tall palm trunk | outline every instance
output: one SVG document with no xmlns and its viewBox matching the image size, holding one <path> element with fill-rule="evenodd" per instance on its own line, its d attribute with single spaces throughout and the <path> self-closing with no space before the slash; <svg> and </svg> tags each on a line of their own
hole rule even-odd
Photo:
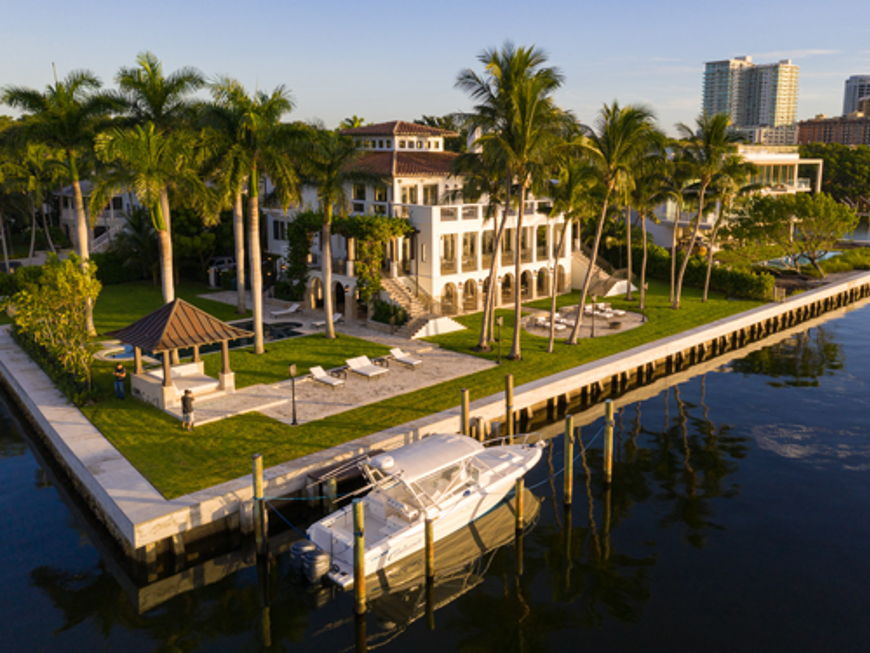
<svg viewBox="0 0 870 653">
<path fill-rule="evenodd" d="M 681 209 L 678 208 L 672 232 L 671 252 L 670 271 L 669 302 L 673 304 L 675 300 L 676 274 L 677 235 L 680 217 L 682 213 Z"/>
<path fill-rule="evenodd" d="M 563 248 L 569 222 L 565 219 L 561 232 L 558 245 L 553 253 L 552 258 L 550 290 L 551 299 L 549 329 L 549 335 L 547 352 L 552 353 L 554 348 L 555 330 L 556 297 L 557 295 L 557 280 L 556 276 L 558 264 L 558 260 Z M 579 230 L 579 221 L 578 223 L 578 232 Z"/>
<path fill-rule="evenodd" d="M 627 205 L 625 216 L 626 238 L 627 262 L 627 285 L 625 299 L 629 302 L 632 298 L 632 269 L 633 265 L 632 246 L 631 221 L 631 207 Z"/>
<path fill-rule="evenodd" d="M 485 294 L 480 337 L 476 349 L 480 351 L 488 351 L 494 338 L 493 329 L 493 314 L 494 316 L 497 271 L 501 244 L 508 216 L 508 208 L 510 200 L 509 185 L 502 214 L 493 244 L 493 254 L 490 265 L 488 290 Z"/>
<path fill-rule="evenodd" d="M 241 314 L 246 312 L 245 261 L 243 201 L 241 191 L 239 190 L 235 193 L 233 209 L 233 227 L 235 251 L 235 258 L 237 289 L 237 312 Z"/>
<path fill-rule="evenodd" d="M 265 352 L 264 345 L 263 320 L 263 302 L 261 256 L 259 225 L 259 182 L 256 167 L 252 171 L 249 182 L 249 196 L 248 205 L 249 211 L 248 248 L 250 260 L 250 280 L 253 315 L 254 343 L 254 354 L 261 354 Z"/>
<path fill-rule="evenodd" d="M 37 228 L 38 228 L 36 215 L 35 204 L 31 195 L 29 201 L 31 217 L 31 231 L 28 258 L 31 259 L 31 264 L 35 251 L 35 245 Z"/>
<path fill-rule="evenodd" d="M 713 264 L 713 251 L 721 224 L 722 218 L 722 206 L 720 202 L 717 218 L 710 236 L 708 252 L 707 253 L 707 265 L 704 288 L 702 298 L 702 302 L 706 302 L 708 298 L 710 284 Z"/>
<path fill-rule="evenodd" d="M 336 338 L 333 320 L 332 267 L 331 238 L 331 224 L 333 211 L 331 202 L 324 202 L 324 216 L 321 239 L 322 268 L 325 318 L 325 336 L 330 339 Z"/>
<path fill-rule="evenodd" d="M 602 208 L 596 228 L 596 231 L 588 268 L 584 280 L 578 305 L 578 314 L 573 328 L 566 342 L 569 344 L 576 344 L 578 339 L 586 304 L 587 296 L 591 283 L 593 271 L 596 261 L 604 224 L 606 218 L 610 196 L 613 190 L 614 185 L 611 181 L 607 186 Z"/>
<path fill-rule="evenodd" d="M 72 153 L 68 153 L 68 157 L 72 181 L 76 219 L 76 224 L 74 244 L 81 259 L 82 269 L 87 270 L 89 256 L 88 221 L 85 211 L 83 197 L 75 158 Z M 86 303 L 86 328 L 90 336 L 96 335 L 96 331 L 93 318 L 93 301 L 89 298 Z"/>
<path fill-rule="evenodd" d="M 171 234 L 171 217 L 167 190 L 165 186 L 160 192 L 158 209 L 157 232 L 160 251 L 161 285 L 164 303 L 169 303 L 175 299 L 174 282 L 173 248 Z"/>
<path fill-rule="evenodd" d="M 2 245 L 2 249 L 4 268 L 5 272 L 9 273 L 10 269 L 9 264 L 9 256 L 6 235 L 6 229 L 4 217 L 2 211 L 0 211 L 0 245 Z"/>
<path fill-rule="evenodd" d="M 44 201 L 42 208 L 40 212 L 42 217 L 43 227 L 46 237 L 47 243 L 51 252 L 53 253 L 57 253 L 57 251 L 52 238 L 48 218 L 44 209 Z"/>
<path fill-rule="evenodd" d="M 515 259 L 514 310 L 514 324 L 512 348 L 508 358 L 519 361 L 522 357 L 521 342 L 522 322 L 521 318 L 522 302 L 521 271 L 522 257 L 522 227 L 528 183 L 525 179 L 520 189 L 515 238 Z"/>
<path fill-rule="evenodd" d="M 639 308 L 642 312 L 645 308 L 646 290 L 646 272 L 648 256 L 648 237 L 646 225 L 646 217 L 644 213 L 640 213 L 640 217 L 642 233 L 642 255 L 640 277 L 639 300 Z"/>
<path fill-rule="evenodd" d="M 704 207 L 705 194 L 708 183 L 704 182 L 701 186 L 699 194 L 699 205 L 697 214 L 694 221 L 693 232 L 689 245 L 684 258 L 681 264 L 679 274 L 677 278 L 673 307 L 675 309 L 679 309 L 680 305 L 682 287 L 687 266 L 693 252 L 696 240 L 700 231 L 700 223 Z"/>
</svg>

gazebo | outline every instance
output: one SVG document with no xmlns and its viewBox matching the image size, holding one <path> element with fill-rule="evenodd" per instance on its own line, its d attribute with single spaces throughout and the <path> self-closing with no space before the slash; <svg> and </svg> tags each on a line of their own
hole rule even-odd
<svg viewBox="0 0 870 653">
<path fill-rule="evenodd" d="M 163 409 L 179 405 L 184 390 L 189 389 L 196 395 L 202 395 L 217 391 L 232 392 L 234 388 L 234 377 L 229 364 L 229 340 L 254 336 L 251 332 L 226 323 L 181 299 L 178 298 L 126 327 L 107 334 L 133 346 L 134 360 L 134 372 L 131 378 L 132 394 Z M 206 376 L 200 354 L 200 346 L 220 342 L 222 358 L 221 372 L 218 379 Z M 142 363 L 142 350 L 162 356 L 162 370 L 144 371 Z M 172 356 L 181 348 L 193 348 L 193 362 L 172 365 Z"/>
</svg>

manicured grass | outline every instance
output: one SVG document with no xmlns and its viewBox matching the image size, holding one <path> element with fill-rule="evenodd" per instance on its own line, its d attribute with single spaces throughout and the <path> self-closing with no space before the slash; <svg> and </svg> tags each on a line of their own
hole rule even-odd
<svg viewBox="0 0 870 653">
<path fill-rule="evenodd" d="M 316 422 L 290 427 L 256 414 L 245 415 L 199 427 L 190 435 L 182 432 L 178 423 L 156 409 L 133 400 L 106 400 L 84 409 L 86 415 L 129 460 L 167 497 L 174 497 L 249 473 L 251 453 L 261 452 L 269 466 L 425 416 L 458 404 L 460 388 L 470 388 L 474 399 L 502 391 L 505 373 L 513 373 L 517 385 L 649 342 L 757 306 L 759 301 L 727 300 L 717 295 L 702 305 L 697 291 L 686 289 L 683 308 L 676 312 L 667 306 L 667 286 L 651 282 L 647 311 L 648 322 L 633 330 L 581 342 L 575 346 L 568 346 L 559 338 L 554 354 L 546 354 L 546 339 L 523 333 L 523 361 L 504 361 L 500 366 L 338 414 Z M 470 330 L 431 339 L 444 347 L 468 353 L 477 340 L 478 314 L 459 318 Z M 509 351 L 512 319 L 511 311 L 503 311 L 505 322 L 503 355 Z M 264 372 L 251 371 L 252 376 L 259 373 L 279 375 L 289 360 L 276 361 L 274 370 L 264 361 Z M 107 367 L 99 382 L 110 392 L 111 378 Z M 576 302 L 576 294 L 560 298 L 559 306 Z M 631 309 L 633 305 L 613 298 L 614 306 Z M 548 306 L 547 300 L 532 304 L 540 308 Z M 477 354 L 494 360 L 495 353 Z"/>
<path fill-rule="evenodd" d="M 230 365 L 235 375 L 236 384 L 239 388 L 260 383 L 274 383 L 288 379 L 288 365 L 294 362 L 297 366 L 297 375 L 307 374 L 310 367 L 319 365 L 326 369 L 343 365 L 347 359 L 363 355 L 373 358 L 387 354 L 389 348 L 376 343 L 347 335 L 341 335 L 332 341 L 319 334 L 315 334 L 266 343 L 266 355 L 255 355 L 250 347 L 230 350 Z M 206 374 L 217 377 L 221 364 L 219 351 L 203 356 Z"/>
<path fill-rule="evenodd" d="M 162 306 L 163 302 L 160 286 L 144 281 L 103 286 L 94 309 L 94 320 L 98 334 L 122 328 L 128 325 Z M 234 306 L 198 297 L 198 295 L 212 291 L 207 285 L 193 282 L 182 282 L 176 286 L 176 295 L 194 305 L 225 321 L 240 319 L 251 314 L 238 315 Z"/>
</svg>

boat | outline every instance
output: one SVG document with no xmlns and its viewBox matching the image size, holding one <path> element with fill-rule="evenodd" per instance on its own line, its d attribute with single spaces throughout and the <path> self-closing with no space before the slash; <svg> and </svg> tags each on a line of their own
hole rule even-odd
<svg viewBox="0 0 870 653">
<path fill-rule="evenodd" d="M 361 460 L 360 466 L 372 489 L 363 497 L 365 544 L 365 574 L 371 575 L 424 548 L 425 520 L 431 520 L 435 541 L 442 539 L 488 513 L 513 489 L 516 480 L 522 477 L 540 460 L 544 441 L 522 441 L 518 443 L 486 447 L 476 440 L 465 435 L 435 434 L 391 451 Z M 346 590 L 353 585 L 353 555 L 354 539 L 353 506 L 349 504 L 312 524 L 307 531 L 308 539 L 330 558 L 328 578 Z"/>
</svg>

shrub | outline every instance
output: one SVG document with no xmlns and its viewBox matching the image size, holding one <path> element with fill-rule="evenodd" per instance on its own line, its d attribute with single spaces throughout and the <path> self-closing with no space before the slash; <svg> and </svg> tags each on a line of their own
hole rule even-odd
<svg viewBox="0 0 870 653">
<path fill-rule="evenodd" d="M 821 262 L 821 266 L 826 273 L 839 272 L 844 272 L 854 270 L 865 270 L 870 269 L 870 248 L 857 248 L 845 251 L 841 254 Z"/>
<path fill-rule="evenodd" d="M 96 265 L 96 275 L 98 280 L 104 285 L 110 285 L 124 283 L 141 280 L 143 277 L 140 271 L 128 264 L 128 258 L 120 252 L 110 250 L 106 252 L 92 254 L 91 259 Z"/>
<path fill-rule="evenodd" d="M 373 299 L 373 311 L 372 320 L 386 324 L 391 324 L 398 326 L 405 324 L 409 318 L 407 311 L 398 305 L 378 299 Z"/>
</svg>

